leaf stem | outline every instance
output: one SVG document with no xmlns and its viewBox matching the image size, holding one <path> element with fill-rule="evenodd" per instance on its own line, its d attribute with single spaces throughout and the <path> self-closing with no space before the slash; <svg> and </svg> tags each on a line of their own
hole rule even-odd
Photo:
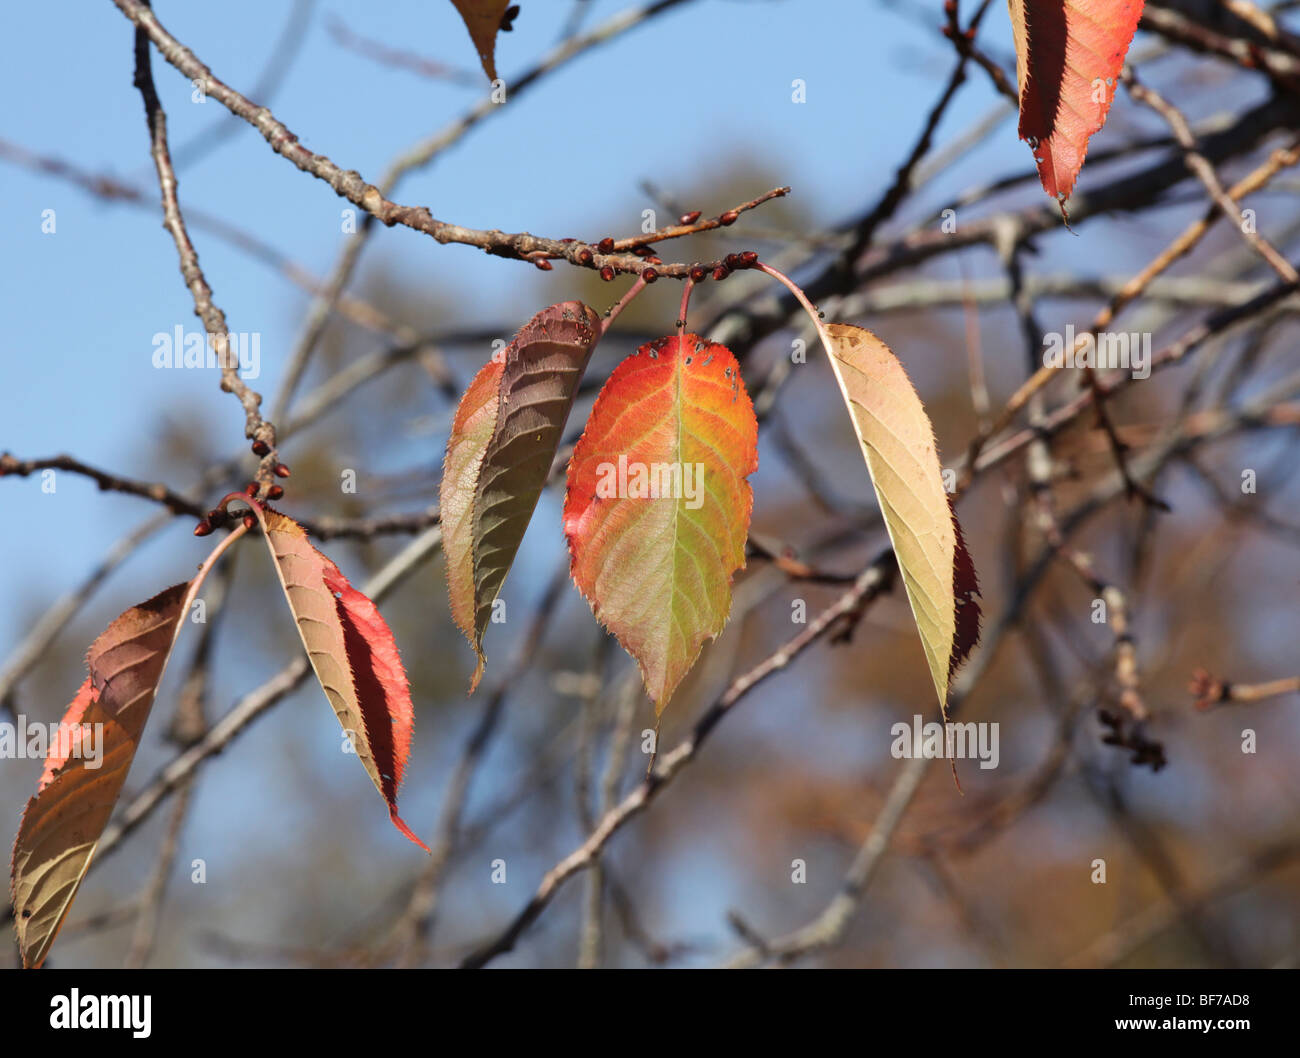
<svg viewBox="0 0 1300 1058">
<path fill-rule="evenodd" d="M 601 324 L 601 338 L 607 334 L 613 322 L 624 309 L 646 286 L 646 281 L 639 276 L 623 296 L 607 313 Z"/>
<path fill-rule="evenodd" d="M 264 506 L 256 497 L 250 497 L 246 491 L 237 491 L 228 494 L 218 503 L 217 508 L 224 511 L 228 508 L 228 504 L 232 501 L 242 501 L 249 507 L 250 511 L 259 510 Z"/>
<path fill-rule="evenodd" d="M 695 283 L 694 278 L 688 276 L 684 283 L 680 309 L 677 321 L 677 331 L 679 342 L 684 339 L 689 302 Z"/>
<path fill-rule="evenodd" d="M 213 550 L 200 566 L 194 580 L 194 590 L 197 595 L 197 589 L 212 568 L 224 553 L 233 543 L 247 532 L 247 527 L 241 521 Z"/>
<path fill-rule="evenodd" d="M 806 311 L 812 320 L 823 346 L 829 355 L 832 343 L 819 311 L 810 301 L 802 289 L 783 273 L 761 261 L 755 263 L 753 267 L 782 283 L 795 297 Z"/>
<path fill-rule="evenodd" d="M 237 540 L 247 532 L 247 526 L 241 523 L 224 538 L 211 552 L 199 567 L 197 572 L 190 582 L 180 608 L 180 617 L 177 621 L 168 652 L 169 657 L 185 623 L 184 618 L 189 612 L 207 576 L 225 552 Z"/>
</svg>

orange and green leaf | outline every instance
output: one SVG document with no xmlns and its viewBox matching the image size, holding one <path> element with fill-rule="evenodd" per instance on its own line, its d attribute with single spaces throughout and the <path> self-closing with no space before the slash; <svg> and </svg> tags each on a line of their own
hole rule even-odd
<svg viewBox="0 0 1300 1058">
<path fill-rule="evenodd" d="M 647 690 L 660 714 L 708 640 L 720 634 L 730 611 L 732 577 L 743 565 L 753 497 L 747 478 L 757 469 L 757 423 L 734 356 L 724 347 L 689 334 L 664 338 L 644 346 L 615 369 L 602 389 L 569 464 L 564 520 L 573 578 L 598 617 L 637 661 Z"/>
</svg>

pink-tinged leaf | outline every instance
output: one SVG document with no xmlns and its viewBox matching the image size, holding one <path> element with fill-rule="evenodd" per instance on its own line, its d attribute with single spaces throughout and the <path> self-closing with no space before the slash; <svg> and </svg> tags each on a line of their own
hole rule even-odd
<svg viewBox="0 0 1300 1058">
<path fill-rule="evenodd" d="M 1008 0 L 1016 49 L 1020 104 L 1019 136 L 1032 146 L 1043 189 L 1064 207 L 1083 164 L 1090 137 L 1103 127 L 1113 99 L 1122 66 L 1143 10 L 1143 0 Z"/>
<path fill-rule="evenodd" d="M 46 787 L 69 759 L 80 755 L 82 740 L 86 732 L 83 724 L 86 712 L 96 696 L 91 684 L 91 680 L 88 676 L 77 692 L 61 720 L 55 742 L 49 747 L 43 769 L 38 782 L 38 793 Z"/>
<path fill-rule="evenodd" d="M 309 543 L 306 532 L 296 522 L 272 508 L 254 504 L 253 509 L 260 522 L 276 569 L 311 665 L 355 753 L 388 806 L 392 822 L 410 840 L 429 851 L 397 814 L 396 796 L 409 753 L 413 726 L 413 712 L 406 676 L 391 631 L 370 600 L 355 590 L 332 562 Z"/>
<path fill-rule="evenodd" d="M 11 867 L 11 889 L 19 948 L 25 967 L 41 966 L 67 914 L 124 784 L 183 616 L 197 592 L 201 577 L 192 582 L 177 585 L 124 612 L 94 641 L 87 655 L 89 679 L 82 684 L 60 723 L 61 734 L 45 763 L 36 795 L 27 803 L 14 846 Z"/>
<path fill-rule="evenodd" d="M 466 26 L 489 80 L 495 81 L 497 77 L 494 54 L 495 40 L 511 0 L 451 0 Z"/>
<path fill-rule="evenodd" d="M 922 403 L 895 354 L 872 333 L 856 326 L 829 324 L 824 327 L 831 362 L 867 464 L 910 603 L 941 708 L 945 716 L 951 677 L 978 640 L 980 614 L 975 570 L 943 480 L 932 426 Z"/>
<path fill-rule="evenodd" d="M 548 478 L 580 382 L 601 332 L 598 315 L 583 303 L 572 301 L 553 305 L 534 316 L 503 351 L 499 362 L 489 363 L 478 374 L 459 405 L 449 440 L 440 493 L 452 614 L 476 653 L 477 663 L 470 690 L 476 688 L 484 668 L 482 640 L 498 596 Z"/>
<path fill-rule="evenodd" d="M 689 335 L 667 337 L 643 346 L 615 369 L 602 389 L 569 464 L 564 520 L 573 578 L 599 618 L 638 662 L 647 691 L 660 714 L 708 640 L 720 634 L 730 610 L 732 576 L 745 564 L 745 546 L 752 507 L 752 490 L 746 478 L 757 469 L 757 423 L 734 356 L 724 347 Z"/>
</svg>

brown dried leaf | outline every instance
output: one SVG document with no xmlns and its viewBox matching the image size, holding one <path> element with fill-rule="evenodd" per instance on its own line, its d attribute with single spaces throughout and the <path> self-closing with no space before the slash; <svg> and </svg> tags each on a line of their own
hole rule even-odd
<svg viewBox="0 0 1300 1058">
<path fill-rule="evenodd" d="M 494 55 L 495 40 L 505 14 L 512 0 L 452 0 L 466 26 L 489 80 L 495 81 L 497 77 Z"/>
</svg>

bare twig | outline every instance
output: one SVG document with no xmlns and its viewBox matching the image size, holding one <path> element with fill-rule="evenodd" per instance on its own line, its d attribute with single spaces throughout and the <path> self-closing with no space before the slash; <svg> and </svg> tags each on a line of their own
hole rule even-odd
<svg viewBox="0 0 1300 1058">
<path fill-rule="evenodd" d="M 151 150 L 161 190 L 164 224 L 176 243 L 182 275 L 193 299 L 195 313 L 204 325 L 208 344 L 215 355 L 221 373 L 222 389 L 235 395 L 245 411 L 245 435 L 252 443 L 266 447 L 257 478 L 264 495 L 274 482 L 273 468 L 279 463 L 274 425 L 262 418 L 259 408 L 262 397 L 250 388 L 240 376 L 238 358 L 230 349 L 230 335 L 224 314 L 213 301 L 212 292 L 199 264 L 198 256 L 185 226 L 178 199 L 178 181 L 169 155 L 166 118 L 152 78 L 148 34 L 138 26 L 135 36 L 135 85 L 141 93 L 150 134 Z M 147 17 L 153 18 L 146 1 L 136 4 Z"/>
<path fill-rule="evenodd" d="M 687 738 L 666 755 L 661 756 L 652 772 L 599 822 L 585 841 L 546 874 L 533 897 L 501 934 L 466 958 L 461 965 L 477 969 L 512 948 L 521 934 L 536 920 L 565 881 L 589 867 L 609 839 L 633 818 L 641 813 L 694 757 L 711 732 L 733 706 L 764 680 L 788 666 L 798 655 L 832 629 L 844 617 L 891 586 L 894 568 L 891 553 L 866 567 L 853 587 L 806 625 L 802 631 L 764 661 L 733 681 L 719 699 L 706 711 Z"/>
<path fill-rule="evenodd" d="M 185 46 L 162 26 L 143 0 L 114 0 L 118 7 L 157 48 L 163 57 L 191 80 L 202 80 L 210 96 L 256 128 L 275 151 L 301 169 L 328 184 L 335 192 L 388 226 L 403 225 L 442 242 L 476 247 L 491 255 L 549 265 L 549 261 L 563 261 L 578 267 L 639 275 L 647 268 L 644 258 L 624 250 L 653 242 L 708 231 L 731 224 L 739 213 L 787 193 L 789 188 L 778 188 L 711 218 L 646 235 L 610 241 L 610 246 L 499 231 L 474 229 L 435 219 L 427 208 L 404 206 L 387 199 L 380 188 L 368 183 L 355 170 L 343 170 L 327 157 L 301 147 L 297 136 L 264 107 L 259 107 L 223 82 Z M 685 280 L 697 266 L 711 274 L 722 266 L 722 260 L 706 262 L 662 263 L 653 265 L 659 277 Z M 682 0 L 663 0 L 659 8 Z"/>
</svg>

